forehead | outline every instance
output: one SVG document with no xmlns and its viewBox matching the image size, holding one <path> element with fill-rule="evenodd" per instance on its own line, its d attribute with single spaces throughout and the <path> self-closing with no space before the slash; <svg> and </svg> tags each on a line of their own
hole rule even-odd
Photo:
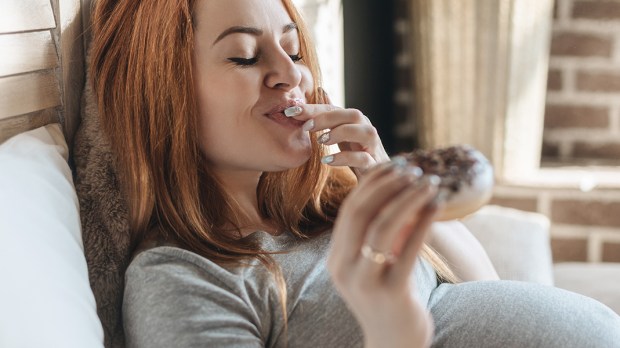
<svg viewBox="0 0 620 348">
<path fill-rule="evenodd" d="M 271 31 L 274 32 L 280 31 L 282 27 L 292 21 L 281 0 L 197 0 L 194 10 L 194 16 L 196 21 L 197 29 L 211 36 L 216 36 L 223 31 L 233 26 L 245 26 L 258 28 L 267 32 Z"/>
</svg>

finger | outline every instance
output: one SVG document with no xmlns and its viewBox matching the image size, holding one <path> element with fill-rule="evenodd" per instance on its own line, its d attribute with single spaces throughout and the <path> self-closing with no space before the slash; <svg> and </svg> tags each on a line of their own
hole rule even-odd
<svg viewBox="0 0 620 348">
<path fill-rule="evenodd" d="M 344 109 L 328 104 L 307 104 L 303 105 L 295 106 L 289 108 L 284 111 L 286 115 L 300 121 L 307 121 L 305 131 L 318 131 L 335 127 L 340 125 L 349 123 L 366 124 L 371 124 L 370 120 L 360 111 L 356 109 Z"/>
<path fill-rule="evenodd" d="M 396 158 L 400 156 L 396 156 L 394 161 L 383 163 L 372 167 L 366 171 L 365 175 L 358 180 L 357 189 L 363 187 L 369 183 L 371 183 L 378 178 L 384 175 L 389 173 L 393 170 L 398 166 L 403 167 L 407 166 L 403 163 L 401 158 Z"/>
<path fill-rule="evenodd" d="M 436 184 L 429 181 L 409 187 L 387 204 L 369 225 L 368 232 L 364 244 L 369 246 L 373 249 L 387 254 L 396 255 L 394 248 L 395 242 L 404 227 L 416 222 L 424 208 L 434 196 L 436 192 Z M 377 267 L 377 263 L 370 260 L 365 260 L 359 264 L 361 272 L 375 273 L 380 272 L 385 268 Z"/>
<path fill-rule="evenodd" d="M 304 104 L 290 107 L 284 110 L 284 114 L 288 117 L 290 117 L 300 121 L 305 121 L 313 119 L 319 115 L 321 115 L 335 111 L 344 109 L 330 104 Z"/>
<path fill-rule="evenodd" d="M 378 163 L 368 152 L 360 151 L 343 151 L 341 152 L 325 156 L 321 160 L 322 163 L 332 166 L 348 166 L 354 168 L 367 169 Z"/>
<path fill-rule="evenodd" d="M 420 174 L 415 171 L 409 171 L 392 167 L 389 171 L 373 180 L 368 180 L 360 184 L 349 193 L 349 195 L 342 204 L 339 215 L 334 226 L 333 243 L 333 248 L 338 251 L 338 257 L 347 262 L 353 262 L 357 257 L 363 240 L 364 240 L 369 223 L 385 204 L 401 191 L 415 180 L 415 176 Z"/>
<path fill-rule="evenodd" d="M 369 119 L 360 111 L 356 109 L 337 109 L 318 113 L 312 116 L 312 128 L 307 127 L 312 131 L 318 131 L 328 129 L 332 129 L 342 125 L 349 124 L 367 125 L 372 127 L 372 124 Z"/>
<path fill-rule="evenodd" d="M 325 145 L 332 145 L 344 142 L 357 143 L 362 149 L 376 148 L 380 143 L 379 137 L 375 127 L 369 124 L 345 124 L 333 128 L 328 132 L 322 134 L 318 139 L 318 143 Z"/>
<path fill-rule="evenodd" d="M 413 270 L 426 236 L 430 230 L 430 226 L 438 215 L 442 208 L 440 204 L 431 203 L 424 208 L 424 212 L 421 214 L 419 219 L 411 230 L 396 263 L 392 268 L 389 276 L 393 282 L 406 281 Z"/>
<path fill-rule="evenodd" d="M 368 229 L 369 231 L 365 242 L 375 248 L 392 252 L 396 252 L 395 247 L 395 242 L 404 227 L 415 224 L 421 211 L 434 197 L 437 191 L 437 182 L 424 177 L 407 188 L 385 206 L 370 224 Z"/>
</svg>

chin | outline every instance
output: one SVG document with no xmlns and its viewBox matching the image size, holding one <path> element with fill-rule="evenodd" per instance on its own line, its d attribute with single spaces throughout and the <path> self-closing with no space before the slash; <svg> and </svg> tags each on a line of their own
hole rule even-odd
<svg viewBox="0 0 620 348">
<path fill-rule="evenodd" d="M 279 158 L 282 159 L 269 171 L 281 171 L 293 169 L 297 168 L 304 165 L 310 159 L 311 153 L 310 149 L 305 153 L 301 154 L 297 154 L 293 156 L 289 154 Z"/>
<path fill-rule="evenodd" d="M 300 139 L 292 145 L 290 146 L 288 151 L 284 155 L 286 162 L 291 163 L 292 167 L 295 168 L 300 166 L 307 162 L 312 154 L 312 147 L 309 136 L 304 138 L 305 139 Z"/>
</svg>

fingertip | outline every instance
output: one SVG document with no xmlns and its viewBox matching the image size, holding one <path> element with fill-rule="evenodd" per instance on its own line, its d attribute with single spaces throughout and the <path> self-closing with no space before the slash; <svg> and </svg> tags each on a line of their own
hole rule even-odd
<svg viewBox="0 0 620 348">
<path fill-rule="evenodd" d="M 331 164 L 333 163 L 335 158 L 334 155 L 328 155 L 321 158 L 321 163 L 326 164 Z"/>
<path fill-rule="evenodd" d="M 444 209 L 446 205 L 445 201 L 437 200 L 436 197 L 430 201 L 426 206 L 426 208 L 425 208 L 427 212 L 433 219 L 437 217 Z"/>
<path fill-rule="evenodd" d="M 313 119 L 310 119 L 303 124 L 302 129 L 304 131 L 308 132 L 313 130 L 315 126 L 315 123 Z"/>
<path fill-rule="evenodd" d="M 284 110 L 284 113 L 286 117 L 295 117 L 300 115 L 303 113 L 303 109 L 301 106 L 297 105 L 296 106 L 292 106 Z"/>
</svg>

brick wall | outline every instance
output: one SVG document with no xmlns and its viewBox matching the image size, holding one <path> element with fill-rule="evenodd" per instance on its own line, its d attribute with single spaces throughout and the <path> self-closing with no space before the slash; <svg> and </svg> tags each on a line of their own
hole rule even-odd
<svg viewBox="0 0 620 348">
<path fill-rule="evenodd" d="M 620 1 L 580 0 L 556 0 L 551 51 L 543 151 L 543 161 L 570 163 L 594 163 L 616 165 L 620 165 Z"/>
<path fill-rule="evenodd" d="M 552 241 L 551 245 L 555 262 L 572 261 L 607 262 L 620 262 L 620 188 L 601 188 L 586 192 L 576 188 L 568 188 L 564 187 L 554 188 L 546 186 L 532 187 L 497 185 L 491 203 L 523 210 L 541 213 L 549 217 L 552 221 L 551 230 Z"/>
<path fill-rule="evenodd" d="M 543 154 L 547 162 L 612 164 L 620 166 L 620 1 L 600 1 L 556 0 L 546 108 Z M 588 188 L 587 180 L 580 182 L 586 186 L 579 188 L 579 183 L 550 185 L 534 184 L 521 186 L 505 184 L 497 185 L 491 203 L 544 214 L 551 219 L 551 245 L 555 262 L 571 261 L 608 262 L 620 262 L 620 170 L 617 183 Z M 396 115 L 395 133 L 404 151 L 415 145 L 416 127 L 411 79 L 410 34 L 409 11 L 406 0 L 396 0 L 395 29 L 398 53 L 395 58 L 397 91 L 395 95 Z M 580 167 L 584 174 L 589 175 L 587 169 Z"/>
<path fill-rule="evenodd" d="M 620 1 L 578 0 L 556 0 L 554 16 L 543 146 L 543 163 L 620 165 Z M 568 189 L 497 187 L 494 203 L 510 206 L 519 206 L 546 214 L 552 221 L 552 246 L 555 261 L 597 261 L 620 262 L 620 184 L 616 188 L 596 189 L 586 193 L 576 188 Z"/>
</svg>

